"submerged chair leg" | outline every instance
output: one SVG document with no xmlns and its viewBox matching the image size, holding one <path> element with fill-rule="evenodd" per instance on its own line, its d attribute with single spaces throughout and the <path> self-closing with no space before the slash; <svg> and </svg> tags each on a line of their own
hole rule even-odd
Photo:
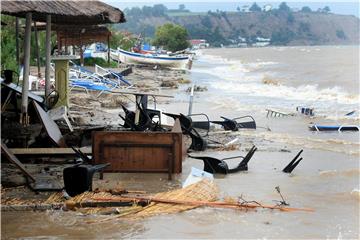
<svg viewBox="0 0 360 240">
<path fill-rule="evenodd" d="M 286 173 L 291 173 L 293 171 L 303 158 L 298 159 L 301 154 L 303 151 L 304 150 L 300 150 L 299 152 L 294 158 L 282 171 Z"/>
</svg>

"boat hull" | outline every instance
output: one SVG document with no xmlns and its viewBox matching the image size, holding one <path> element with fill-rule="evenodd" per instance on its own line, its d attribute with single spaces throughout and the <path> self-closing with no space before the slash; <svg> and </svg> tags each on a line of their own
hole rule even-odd
<svg viewBox="0 0 360 240">
<path fill-rule="evenodd" d="M 166 67 L 175 68 L 187 68 L 189 65 L 190 58 L 187 56 L 182 57 L 160 56 L 155 56 L 151 54 L 143 54 L 130 52 L 119 49 L 116 53 L 112 50 L 111 57 L 114 59 L 124 63 L 131 64 L 137 64 L 154 65 L 158 65 Z"/>
</svg>

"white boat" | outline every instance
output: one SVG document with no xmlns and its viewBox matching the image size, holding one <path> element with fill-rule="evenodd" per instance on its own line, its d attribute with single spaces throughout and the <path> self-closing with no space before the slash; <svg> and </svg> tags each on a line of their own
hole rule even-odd
<svg viewBox="0 0 360 240">
<path fill-rule="evenodd" d="M 85 50 L 83 54 L 84 59 L 87 58 L 102 58 L 106 60 L 107 60 L 108 55 L 107 51 L 107 47 L 105 44 L 101 43 L 94 43 L 85 49 Z"/>
<path fill-rule="evenodd" d="M 163 54 L 145 54 L 130 52 L 120 49 L 116 51 L 112 49 L 110 54 L 112 59 L 125 63 L 134 64 L 157 65 L 167 67 L 176 68 L 180 68 L 184 69 L 186 68 L 190 69 L 192 60 L 190 56 L 186 55 L 177 55 L 171 56 Z"/>
</svg>

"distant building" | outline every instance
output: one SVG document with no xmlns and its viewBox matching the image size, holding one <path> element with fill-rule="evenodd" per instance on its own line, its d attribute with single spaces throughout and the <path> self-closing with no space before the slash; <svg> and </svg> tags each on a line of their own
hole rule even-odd
<svg viewBox="0 0 360 240">
<path fill-rule="evenodd" d="M 190 43 L 194 49 L 197 49 L 209 47 L 209 45 L 206 41 L 205 39 L 192 39 L 188 41 L 190 42 Z"/>
<path fill-rule="evenodd" d="M 250 12 L 250 9 L 249 11 L 250 7 L 249 5 L 243 5 L 241 8 L 241 12 Z"/>
<path fill-rule="evenodd" d="M 271 40 L 272 39 L 268 38 L 257 37 L 256 40 L 256 42 L 251 45 L 254 47 L 264 47 L 269 45 L 271 41 Z"/>
<path fill-rule="evenodd" d="M 264 5 L 262 10 L 265 12 L 271 11 L 272 9 L 272 5 L 271 4 L 268 4 Z"/>
<path fill-rule="evenodd" d="M 240 47 L 247 47 L 247 42 L 246 38 L 244 38 L 240 36 L 238 38 L 238 42 L 237 46 Z"/>
</svg>

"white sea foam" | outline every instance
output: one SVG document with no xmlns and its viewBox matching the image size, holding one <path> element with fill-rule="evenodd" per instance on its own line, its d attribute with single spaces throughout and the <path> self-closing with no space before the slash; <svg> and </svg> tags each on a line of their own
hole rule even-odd
<svg viewBox="0 0 360 240">
<path fill-rule="evenodd" d="M 203 55 L 202 61 L 213 63 L 217 63 L 216 67 L 199 69 L 197 71 L 213 75 L 215 77 L 214 81 L 210 81 L 211 87 L 217 90 L 221 90 L 229 94 L 233 94 L 239 97 L 251 97 L 254 101 L 251 103 L 257 105 L 257 101 L 262 102 L 265 97 L 273 103 L 280 102 L 285 109 L 290 108 L 297 104 L 301 105 L 305 104 L 310 107 L 315 107 L 318 115 L 326 115 L 330 119 L 337 119 L 347 113 L 357 108 L 360 101 L 359 95 L 350 94 L 344 90 L 341 86 L 337 86 L 325 88 L 320 88 L 315 84 L 307 84 L 299 86 L 289 86 L 284 83 L 268 77 L 266 73 L 253 71 L 264 66 L 279 64 L 278 63 L 269 61 L 261 62 L 261 59 L 257 59 L 257 61 L 252 63 L 243 63 L 238 60 L 231 60 L 223 58 L 219 56 Z"/>
</svg>

